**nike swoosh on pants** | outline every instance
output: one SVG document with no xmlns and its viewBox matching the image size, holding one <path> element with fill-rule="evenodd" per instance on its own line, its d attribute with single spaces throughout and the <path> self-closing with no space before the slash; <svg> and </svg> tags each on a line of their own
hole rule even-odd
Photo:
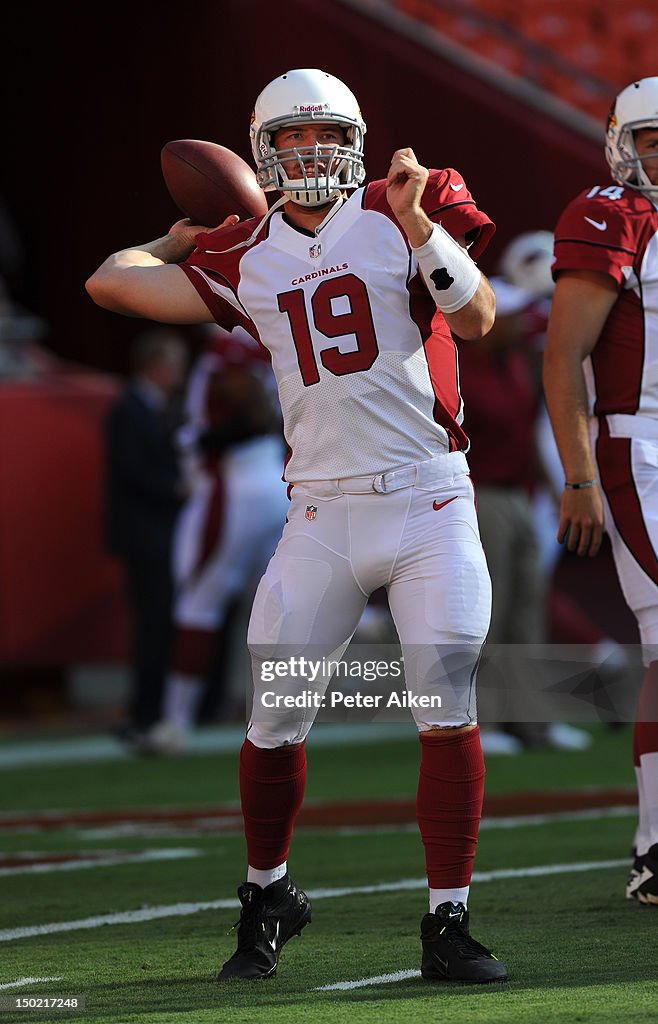
<svg viewBox="0 0 658 1024">
<path fill-rule="evenodd" d="M 442 502 L 438 503 L 437 504 L 436 499 L 433 503 L 433 508 L 436 512 L 446 505 L 455 500 L 459 496 L 456 495 Z"/>
</svg>

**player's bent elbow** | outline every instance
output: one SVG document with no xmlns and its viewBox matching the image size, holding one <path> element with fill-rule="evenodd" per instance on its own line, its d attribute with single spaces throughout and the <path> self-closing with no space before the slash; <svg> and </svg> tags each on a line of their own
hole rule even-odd
<svg viewBox="0 0 658 1024">
<path fill-rule="evenodd" d="M 108 301 L 103 283 L 103 279 L 101 274 L 96 272 L 87 279 L 85 283 L 85 288 L 89 296 L 96 304 L 104 307 L 107 301 Z"/>
<path fill-rule="evenodd" d="M 85 288 L 88 294 L 95 304 L 102 308 L 106 309 L 113 312 L 125 312 L 125 306 L 119 299 L 116 288 L 113 284 L 112 280 L 107 274 L 97 271 L 85 281 Z"/>
</svg>

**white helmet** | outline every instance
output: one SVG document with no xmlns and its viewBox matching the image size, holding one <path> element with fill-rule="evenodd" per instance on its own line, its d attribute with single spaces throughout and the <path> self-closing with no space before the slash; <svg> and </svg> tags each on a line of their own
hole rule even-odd
<svg viewBox="0 0 658 1024">
<path fill-rule="evenodd" d="M 257 168 L 257 181 L 264 191 L 278 190 L 300 205 L 317 206 L 329 202 L 344 189 L 358 187 L 364 179 L 363 146 L 366 129 L 356 98 L 342 82 L 328 73 L 315 69 L 291 70 L 278 77 L 264 89 L 256 100 L 250 130 L 252 149 Z M 314 169 L 310 171 L 305 166 L 309 158 L 308 148 L 301 157 L 299 149 L 276 150 L 273 140 L 274 133 L 286 125 L 317 123 L 339 124 L 346 132 L 346 145 L 314 147 Z M 297 159 L 299 166 L 299 177 L 289 178 L 282 166 L 283 162 Z M 320 154 L 323 161 L 327 161 L 326 173 L 320 173 L 318 162 Z"/>
<path fill-rule="evenodd" d="M 500 271 L 509 282 L 529 293 L 535 298 L 549 297 L 553 293 L 554 285 L 551 273 L 551 267 L 553 260 L 554 236 L 549 230 L 538 230 L 521 234 L 512 240 L 503 251 L 499 265 Z"/>
<path fill-rule="evenodd" d="M 614 102 L 608 115 L 606 149 L 606 157 L 615 181 L 625 186 L 641 192 L 649 198 L 658 198 L 658 185 L 653 185 L 643 169 L 642 160 L 635 149 L 634 131 L 641 128 L 658 128 L 658 77 L 648 77 L 632 83 L 619 93 Z"/>
</svg>

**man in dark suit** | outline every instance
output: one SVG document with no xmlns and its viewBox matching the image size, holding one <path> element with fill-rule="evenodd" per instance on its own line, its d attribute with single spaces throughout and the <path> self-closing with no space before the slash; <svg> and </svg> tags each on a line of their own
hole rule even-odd
<svg viewBox="0 0 658 1024">
<path fill-rule="evenodd" d="M 159 716 L 163 684 L 169 661 L 172 631 L 171 622 L 172 580 L 170 563 L 172 536 L 176 518 L 185 494 L 173 433 L 173 401 L 184 381 L 187 362 L 186 346 L 180 335 L 170 328 L 152 328 L 137 337 L 132 353 L 132 376 L 125 390 L 108 412 L 105 430 L 107 478 L 106 533 L 108 549 L 123 562 L 133 621 L 131 703 L 128 720 L 116 729 L 116 735 L 132 749 L 139 752 L 144 735 Z"/>
</svg>

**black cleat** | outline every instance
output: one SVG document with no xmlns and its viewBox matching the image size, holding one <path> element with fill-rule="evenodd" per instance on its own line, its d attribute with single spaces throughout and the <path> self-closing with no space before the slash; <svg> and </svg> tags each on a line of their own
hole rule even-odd
<svg viewBox="0 0 658 1024">
<path fill-rule="evenodd" d="M 246 882 L 238 888 L 238 895 L 242 908 L 240 918 L 234 927 L 238 926 L 238 943 L 236 952 L 225 962 L 218 976 L 219 982 L 235 978 L 261 980 L 273 977 L 276 972 L 281 948 L 292 936 L 300 934 L 303 927 L 311 921 L 311 905 L 305 893 L 296 886 L 287 873 L 284 877 L 262 889 L 258 884 Z"/>
<path fill-rule="evenodd" d="M 638 901 L 637 889 L 641 882 L 644 866 L 645 856 L 639 856 L 633 848 L 633 863 L 625 887 L 625 898 L 632 901 Z"/>
<path fill-rule="evenodd" d="M 468 930 L 469 914 L 462 903 L 446 902 L 437 907 L 434 913 L 424 915 L 421 924 L 421 937 L 423 948 L 421 974 L 424 979 L 435 981 L 454 981 L 476 983 L 503 982 L 509 977 L 506 968 L 490 951 L 471 937 Z"/>
<path fill-rule="evenodd" d="M 658 905 L 658 844 L 653 844 L 641 859 L 641 872 L 630 898 L 646 905 Z"/>
</svg>

